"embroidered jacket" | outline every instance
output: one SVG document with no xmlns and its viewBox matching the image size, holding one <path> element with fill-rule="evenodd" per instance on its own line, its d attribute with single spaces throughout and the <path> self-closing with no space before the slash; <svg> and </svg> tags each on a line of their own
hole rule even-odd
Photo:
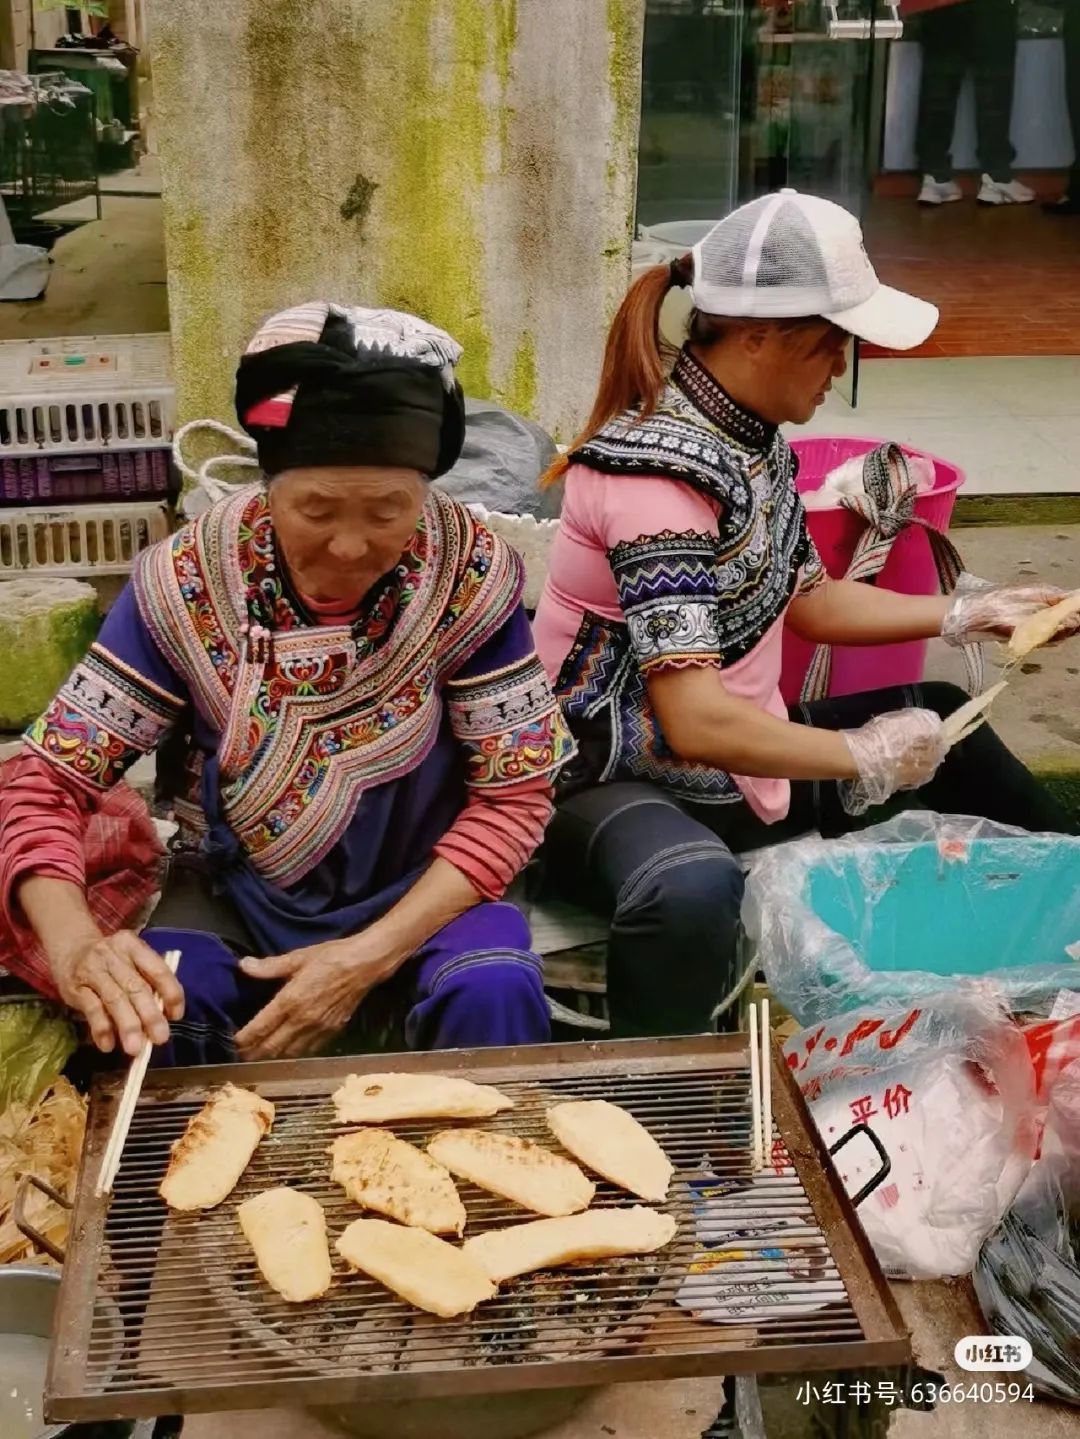
<svg viewBox="0 0 1080 1439">
<path fill-rule="evenodd" d="M 522 565 L 517 555 L 454 501 L 432 489 L 409 548 L 351 626 L 311 626 L 276 556 L 267 496 L 254 486 L 220 504 L 141 557 L 132 583 L 142 643 L 128 642 L 121 617 L 93 648 L 28 735 L 30 745 L 87 792 L 105 791 L 193 709 L 197 742 L 186 805 L 177 809 L 190 832 L 200 821 L 199 770 L 208 753 L 217 753 L 222 814 L 259 874 L 276 885 L 292 886 L 320 862 L 343 836 L 366 789 L 390 783 L 420 766 L 448 725 L 462 753 L 467 791 L 486 794 L 552 777 L 574 747 L 520 616 Z M 494 636 L 513 631 L 510 648 L 489 645 Z M 498 651 L 492 667 L 475 662 Z"/>
</svg>

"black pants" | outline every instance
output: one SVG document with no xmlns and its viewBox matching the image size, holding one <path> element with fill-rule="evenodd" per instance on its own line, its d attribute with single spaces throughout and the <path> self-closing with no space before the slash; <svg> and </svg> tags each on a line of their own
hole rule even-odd
<svg viewBox="0 0 1080 1439">
<path fill-rule="evenodd" d="M 1074 146 L 1074 160 L 1067 182 L 1066 192 L 1075 200 L 1080 200 L 1080 0 L 1065 0 L 1063 39 L 1065 60 L 1067 105 Z"/>
<path fill-rule="evenodd" d="M 736 982 L 743 871 L 736 854 L 816 830 L 831 838 L 886 817 L 881 810 L 858 822 L 843 811 L 836 782 L 793 782 L 789 818 L 775 826 L 764 825 L 745 805 L 695 806 L 679 802 L 658 787 L 642 782 L 618 782 L 577 793 L 559 804 L 544 845 L 546 882 L 552 890 L 609 916 L 608 997 L 613 1033 L 619 1037 L 701 1032 Z M 896 806 L 979 816 L 1034 831 L 1072 833 L 1069 817 L 986 725 L 951 752 L 934 778 L 917 794 L 897 796 Z M 911 706 L 930 708 L 945 717 L 967 699 L 956 686 L 934 683 L 827 700 L 795 708 L 790 717 L 797 722 L 832 729 L 855 729 L 876 715 Z"/>
<path fill-rule="evenodd" d="M 982 171 L 1000 179 L 1010 173 L 1016 156 L 1009 137 L 1016 49 L 1016 13 L 1012 0 L 964 0 L 925 13 L 919 22 L 923 61 L 916 144 L 920 172 L 942 180 L 953 173 L 949 154 L 961 84 L 969 66 L 973 69 L 976 107 L 978 159 Z"/>
</svg>

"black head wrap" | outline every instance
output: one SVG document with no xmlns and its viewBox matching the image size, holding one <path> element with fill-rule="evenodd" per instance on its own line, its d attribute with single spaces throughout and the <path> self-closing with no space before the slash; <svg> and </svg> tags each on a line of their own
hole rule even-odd
<svg viewBox="0 0 1080 1439">
<path fill-rule="evenodd" d="M 414 469 L 433 479 L 447 472 L 459 458 L 464 440 L 464 400 L 452 369 L 461 353 L 460 346 L 442 331 L 402 312 L 356 309 L 313 303 L 272 317 L 256 333 L 236 372 L 236 405 L 239 421 L 257 443 L 259 463 L 269 477 L 290 468 L 342 465 L 382 465 Z"/>
</svg>

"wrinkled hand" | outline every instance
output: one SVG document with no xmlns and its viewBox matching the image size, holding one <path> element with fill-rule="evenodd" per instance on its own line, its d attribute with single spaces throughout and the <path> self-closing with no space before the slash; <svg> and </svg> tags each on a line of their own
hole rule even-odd
<svg viewBox="0 0 1080 1439">
<path fill-rule="evenodd" d="M 118 1043 L 126 1054 L 136 1056 L 147 1038 L 158 1046 L 169 1041 L 169 1020 L 180 1020 L 185 1008 L 182 988 L 161 957 L 131 931 L 120 931 L 107 937 L 92 931 L 73 941 L 70 949 L 60 956 L 51 956 L 51 969 L 62 1000 L 72 1009 L 84 1016 L 97 1049 L 111 1053 Z"/>
<path fill-rule="evenodd" d="M 960 577 L 951 606 L 943 622 L 942 636 L 954 646 L 996 640 L 1008 640 L 1018 624 L 1063 599 L 1070 592 L 1047 584 L 997 586 L 965 574 Z M 1080 614 L 1063 625 L 1054 638 L 1054 643 L 1080 631 Z"/>
<path fill-rule="evenodd" d="M 365 954 L 358 939 L 327 942 L 266 959 L 244 958 L 240 968 L 251 978 L 285 983 L 273 998 L 235 1037 L 236 1048 L 244 1061 L 299 1057 L 318 1051 L 344 1028 L 367 993 L 387 976 L 377 956 Z"/>
<path fill-rule="evenodd" d="M 852 754 L 858 773 L 858 780 L 841 782 L 840 790 L 843 807 L 849 814 L 858 815 L 884 802 L 896 792 L 918 789 L 931 780 L 946 756 L 947 742 L 943 721 L 935 712 L 915 708 L 877 716 L 858 730 L 842 732 Z"/>
</svg>

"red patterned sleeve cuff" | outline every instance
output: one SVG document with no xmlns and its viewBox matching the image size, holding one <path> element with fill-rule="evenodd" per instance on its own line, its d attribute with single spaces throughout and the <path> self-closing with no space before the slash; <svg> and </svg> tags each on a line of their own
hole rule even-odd
<svg viewBox="0 0 1080 1439">
<path fill-rule="evenodd" d="M 553 807 L 551 786 L 545 780 L 536 780 L 514 789 L 473 796 L 434 851 L 459 869 L 486 900 L 497 900 L 529 860 L 541 841 Z"/>
</svg>

